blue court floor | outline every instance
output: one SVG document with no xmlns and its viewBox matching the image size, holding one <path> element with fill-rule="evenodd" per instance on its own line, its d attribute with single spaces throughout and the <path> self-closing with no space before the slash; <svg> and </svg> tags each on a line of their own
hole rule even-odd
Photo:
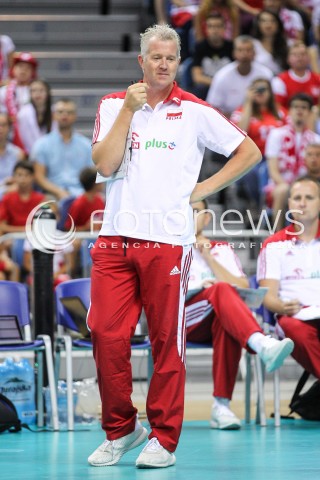
<svg viewBox="0 0 320 480">
<path fill-rule="evenodd" d="M 219 431 L 209 429 L 207 421 L 185 421 L 179 446 L 176 452 L 177 462 L 175 466 L 164 469 L 142 470 L 135 469 L 134 463 L 142 447 L 127 453 L 117 465 L 109 467 L 92 467 L 87 464 L 87 456 L 105 439 L 102 431 L 96 426 L 86 430 L 78 430 L 74 432 L 43 432 L 33 433 L 25 430 L 17 434 L 9 433 L 0 433 L 0 478 L 14 480 L 58 480 L 94 479 L 99 478 L 117 480 L 205 480 L 210 479 L 225 480 L 316 480 L 320 478 L 320 422 L 308 422 L 298 419 L 283 421 L 280 428 L 275 428 L 271 420 L 265 428 L 254 424 L 244 425 L 240 431 Z"/>
</svg>

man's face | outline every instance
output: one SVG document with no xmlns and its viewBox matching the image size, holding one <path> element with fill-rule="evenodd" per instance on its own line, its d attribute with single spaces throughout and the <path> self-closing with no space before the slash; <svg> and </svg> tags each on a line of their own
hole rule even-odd
<svg viewBox="0 0 320 480">
<path fill-rule="evenodd" d="M 224 37 L 225 29 L 223 20 L 218 18 L 211 18 L 207 20 L 206 25 L 206 36 L 208 40 L 213 42 L 216 41 L 222 40 Z"/>
<path fill-rule="evenodd" d="M 180 61 L 177 55 L 177 47 L 176 42 L 172 40 L 164 41 L 154 38 L 149 41 L 149 50 L 144 59 L 140 54 L 138 59 L 144 75 L 144 80 L 151 88 L 160 90 L 165 89 L 171 85 L 175 78 Z"/>
<path fill-rule="evenodd" d="M 311 145 L 307 146 L 305 154 L 305 163 L 308 170 L 308 174 L 317 178 L 320 178 L 320 144 L 318 145 Z"/>
<path fill-rule="evenodd" d="M 55 112 L 54 110 L 55 119 L 57 122 L 60 129 L 63 128 L 70 128 L 75 123 L 76 119 L 76 108 L 73 102 L 57 102 L 55 106 Z"/>
<path fill-rule="evenodd" d="M 34 175 L 26 169 L 24 168 L 19 168 L 21 167 L 17 168 L 13 175 L 14 180 L 18 187 L 23 188 L 27 188 L 32 189 L 33 181 L 34 183 Z"/>
<path fill-rule="evenodd" d="M 297 210 L 302 213 L 293 212 L 292 217 L 296 220 L 302 223 L 309 223 L 314 221 L 318 219 L 320 210 L 320 192 L 318 186 L 312 181 L 301 181 L 303 182 L 298 182 L 293 185 L 288 202 L 289 210 Z"/>
<path fill-rule="evenodd" d="M 240 63 L 251 63 L 254 59 L 255 52 L 254 51 L 254 47 L 252 43 L 248 41 L 249 42 L 241 42 L 235 43 L 234 52 L 234 56 L 236 60 Z"/>
<path fill-rule="evenodd" d="M 292 47 L 288 56 L 288 63 L 291 68 L 294 69 L 302 70 L 307 69 L 309 62 L 309 57 L 307 49 L 304 45 L 300 45 L 298 46 Z"/>
<path fill-rule="evenodd" d="M 289 115 L 294 125 L 297 126 L 302 127 L 306 125 L 309 118 L 310 112 L 310 107 L 308 103 L 308 102 L 301 100 L 294 100 L 291 104 L 289 110 Z"/>
</svg>

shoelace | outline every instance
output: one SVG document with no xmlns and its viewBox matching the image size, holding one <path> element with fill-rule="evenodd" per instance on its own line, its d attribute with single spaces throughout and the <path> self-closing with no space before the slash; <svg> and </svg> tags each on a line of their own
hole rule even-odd
<svg viewBox="0 0 320 480">
<path fill-rule="evenodd" d="M 157 452 L 160 448 L 161 450 L 161 446 L 157 438 L 155 437 L 153 437 L 144 448 L 143 451 L 148 451 Z"/>
</svg>

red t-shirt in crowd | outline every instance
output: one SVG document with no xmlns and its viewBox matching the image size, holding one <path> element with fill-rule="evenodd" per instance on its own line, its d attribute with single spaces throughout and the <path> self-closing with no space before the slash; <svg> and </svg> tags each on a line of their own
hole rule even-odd
<svg viewBox="0 0 320 480">
<path fill-rule="evenodd" d="M 307 70 L 304 77 L 299 78 L 290 70 L 282 72 L 272 80 L 272 86 L 277 103 L 288 109 L 290 97 L 302 92 L 311 96 L 315 105 L 318 105 L 320 89 L 320 75 L 314 72 Z"/>
<path fill-rule="evenodd" d="M 24 226 L 26 222 L 28 216 L 32 209 L 45 200 L 45 195 L 39 192 L 32 191 L 28 199 L 26 200 L 22 199 L 17 191 L 13 191 L 15 192 L 10 192 L 4 195 L 2 200 L 0 203 L 0 220 L 5 220 L 8 224 L 12 226 Z"/>
<path fill-rule="evenodd" d="M 98 221 L 98 219 L 102 219 L 105 206 L 105 202 L 99 194 L 95 195 L 92 201 L 89 200 L 87 196 L 84 194 L 74 200 L 71 205 L 68 213 L 72 218 L 74 222 L 75 227 L 85 226 L 90 219 L 92 213 L 99 210 L 102 211 L 94 216 L 94 221 Z M 64 226 L 67 231 L 71 228 L 71 220 L 69 215 Z"/>
<path fill-rule="evenodd" d="M 261 114 L 261 118 L 251 116 L 247 132 L 250 137 L 256 144 L 260 150 L 263 155 L 264 155 L 266 139 L 271 129 L 279 127 L 283 125 L 286 121 L 286 110 L 282 107 L 278 108 L 279 117 L 281 118 L 277 119 L 270 111 L 263 111 Z M 243 107 L 242 107 L 237 110 L 233 112 L 230 119 L 236 124 L 238 124 L 242 115 Z"/>
</svg>

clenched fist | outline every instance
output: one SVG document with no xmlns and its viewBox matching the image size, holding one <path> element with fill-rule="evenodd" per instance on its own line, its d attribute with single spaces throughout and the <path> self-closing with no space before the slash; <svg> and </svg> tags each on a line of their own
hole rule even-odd
<svg viewBox="0 0 320 480">
<path fill-rule="evenodd" d="M 136 83 L 128 87 L 126 95 L 124 102 L 124 106 L 133 112 L 140 110 L 147 101 L 147 89 L 149 88 L 147 83 L 143 83 L 139 82 L 141 83 Z"/>
</svg>

